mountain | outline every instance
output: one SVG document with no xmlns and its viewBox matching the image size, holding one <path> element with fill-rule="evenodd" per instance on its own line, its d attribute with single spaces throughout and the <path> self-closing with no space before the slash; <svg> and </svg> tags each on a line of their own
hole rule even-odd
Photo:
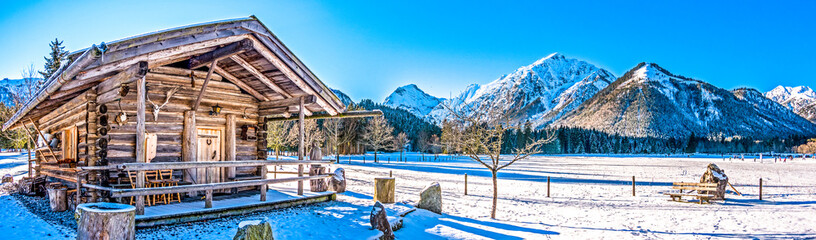
<svg viewBox="0 0 816 240">
<path fill-rule="evenodd" d="M 816 135 L 816 125 L 799 116 L 753 89 L 738 89 L 730 91 L 719 88 L 705 82 L 673 74 L 653 63 L 640 63 L 573 111 L 553 123 L 551 127 L 573 127 L 597 130 L 612 134 L 637 137 L 675 138 L 688 136 L 727 137 L 737 136 L 763 139 L 795 135 Z"/>
<path fill-rule="evenodd" d="M 431 96 L 420 89 L 414 84 L 410 84 L 398 88 L 386 98 L 382 105 L 384 105 L 405 110 L 421 118 L 428 114 L 432 110 L 444 99 Z"/>
<path fill-rule="evenodd" d="M 536 128 L 541 128 L 573 109 L 615 80 L 613 74 L 584 61 L 568 58 L 556 52 L 527 66 L 520 67 L 514 72 L 485 85 L 472 84 L 458 96 L 444 102 L 452 106 L 461 107 L 465 112 L 487 108 L 499 109 L 504 112 L 512 115 L 511 124 L 524 124 L 527 120 Z M 448 116 L 448 110 L 439 104 L 425 117 L 430 121 L 438 124 Z"/>
<path fill-rule="evenodd" d="M 810 88 L 806 86 L 789 87 L 785 86 L 779 86 L 763 94 L 768 98 L 777 102 L 810 121 L 816 123 L 816 93 Z"/>
<path fill-rule="evenodd" d="M 344 105 L 348 106 L 352 104 L 353 102 L 353 100 L 347 95 L 341 91 L 336 89 L 331 89 L 333 93 L 337 96 Z"/>
</svg>

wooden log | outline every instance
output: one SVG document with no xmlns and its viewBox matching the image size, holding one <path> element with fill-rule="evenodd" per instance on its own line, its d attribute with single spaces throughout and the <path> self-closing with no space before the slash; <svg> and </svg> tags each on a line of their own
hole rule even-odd
<svg viewBox="0 0 816 240">
<path fill-rule="evenodd" d="M 467 179 L 467 173 L 465 173 L 464 176 L 464 195 L 467 195 L 467 190 L 468 186 Z"/>
<path fill-rule="evenodd" d="M 213 190 L 211 189 L 209 189 L 205 191 L 205 208 L 212 208 L 212 196 Z"/>
<path fill-rule="evenodd" d="M 46 191 L 48 196 L 51 211 L 58 212 L 62 212 L 67 210 L 67 187 L 66 187 L 59 183 L 51 183 L 46 187 Z"/>
<path fill-rule="evenodd" d="M 395 178 L 375 178 L 374 201 L 378 201 L 382 203 L 395 203 Z"/>
<path fill-rule="evenodd" d="M 237 128 L 236 123 L 236 115 L 232 114 L 226 114 L 225 139 L 225 151 L 226 161 L 236 161 L 236 142 L 237 138 L 236 133 Z M 227 177 L 231 179 L 235 177 L 235 167 L 230 167 L 226 169 L 226 173 Z"/>
<path fill-rule="evenodd" d="M 327 184 L 325 179 L 312 179 L 314 180 L 310 180 L 310 191 L 315 192 L 323 192 L 328 190 L 328 184 Z M 309 171 L 309 176 L 315 176 L 322 175 L 326 174 L 326 168 L 318 164 L 312 164 Z"/>
<path fill-rule="evenodd" d="M 270 99 L 257 91 L 253 88 L 249 86 L 243 81 L 233 76 L 233 75 L 217 66 L 215 66 L 215 72 L 222 76 L 237 86 L 241 89 L 247 92 L 257 98 L 258 100 L 263 101 L 269 101 Z"/>
<path fill-rule="evenodd" d="M 635 176 L 632 176 L 632 196 L 636 196 L 636 192 L 635 187 L 636 183 L 635 180 Z"/>
<path fill-rule="evenodd" d="M 123 204 L 101 202 L 97 203 L 82 204 L 78 205 L 76 213 L 78 217 L 77 235 L 77 239 L 135 239 L 135 207 Z"/>
<path fill-rule="evenodd" d="M 332 177 L 329 175 L 322 175 L 320 176 L 311 176 L 284 178 L 272 179 L 264 179 L 213 183 L 188 185 L 134 189 L 117 189 L 88 184 L 84 185 L 87 187 L 111 192 L 111 197 L 127 197 L 134 196 L 157 195 L 195 191 L 200 191 L 213 190 L 260 186 L 266 184 L 275 184 L 300 181 L 322 178 Z"/>
<path fill-rule="evenodd" d="M 150 77 L 149 75 L 154 74 L 172 75 L 173 76 L 185 77 L 187 79 L 187 83 L 189 83 L 191 73 L 194 78 L 203 79 L 206 77 L 207 71 L 192 70 L 184 68 L 171 67 L 167 66 L 160 66 L 158 67 L 154 67 L 150 69 L 148 73 L 148 82 L 150 82 Z M 218 81 L 222 81 L 223 77 L 218 74 L 213 74 L 212 80 Z"/>
<path fill-rule="evenodd" d="M 225 46 L 216 49 L 212 51 L 193 57 L 189 61 L 189 69 L 196 69 L 204 66 L 210 63 L 227 58 L 240 53 L 248 51 L 253 49 L 252 40 L 245 39 L 240 41 L 231 43 Z"/>
<path fill-rule="evenodd" d="M 288 99 L 274 100 L 259 102 L 259 110 L 264 110 L 274 108 L 287 107 L 294 106 L 298 106 L 301 100 L 297 98 L 286 98 Z M 308 95 L 302 97 L 304 104 L 311 104 L 315 103 L 315 96 Z"/>
<path fill-rule="evenodd" d="M 141 163 L 146 163 L 145 138 L 146 140 L 145 131 L 145 110 L 146 98 L 145 100 L 146 92 L 146 81 L 144 77 L 135 80 L 137 81 L 137 114 L 136 119 L 137 123 L 136 128 L 136 162 Z M 136 214 L 140 215 L 144 215 L 144 197 L 139 195 L 136 199 Z M 143 188 L 145 185 L 145 171 L 137 171 L 137 175 L 135 187 L 138 188 Z"/>
<path fill-rule="evenodd" d="M 382 116 L 382 112 L 379 110 L 362 110 L 360 111 L 349 111 L 335 115 L 325 114 L 315 114 L 311 116 L 304 118 L 307 119 L 317 119 L 340 118 L 352 118 L 371 117 Z M 268 118 L 268 121 L 289 121 L 298 120 L 298 117 L 282 117 L 278 118 Z"/>
<path fill-rule="evenodd" d="M 266 184 L 264 184 L 260 186 L 260 201 L 265 202 L 267 199 L 267 189 L 268 185 Z M 268 169 L 267 166 L 261 166 L 261 176 L 263 180 L 266 180 L 267 178 Z"/>
<path fill-rule="evenodd" d="M 759 200 L 763 200 L 762 199 L 763 190 L 762 192 L 763 185 L 763 181 L 761 177 L 759 180 Z"/>
<path fill-rule="evenodd" d="M 198 109 L 198 105 L 199 106 L 203 96 L 207 89 L 208 84 L 210 81 L 212 74 L 214 70 L 213 66 L 217 65 L 217 60 L 213 60 L 215 61 L 212 61 L 211 66 L 208 73 L 206 78 L 205 78 L 204 82 L 201 86 L 201 89 L 196 99 L 191 108 L 191 110 L 195 111 Z"/>
<path fill-rule="evenodd" d="M 304 114 L 303 109 L 304 99 L 300 97 L 299 102 L 300 110 L 298 116 L 299 116 L 298 125 L 298 160 L 303 161 L 305 152 L 304 145 L 304 136 L 305 132 L 304 127 Z M 298 181 L 297 195 L 303 195 L 303 181 Z M 303 165 L 298 165 L 298 177 L 303 177 Z"/>
<path fill-rule="evenodd" d="M 269 165 L 291 165 L 314 164 L 330 164 L 332 161 L 317 161 L 283 160 L 277 161 L 255 160 L 249 161 L 236 161 L 232 162 L 218 161 L 208 162 L 204 161 L 200 162 L 162 162 L 140 163 L 124 163 L 116 165 L 87 167 L 77 167 L 81 170 L 110 170 L 133 171 L 146 171 L 168 169 L 187 169 L 202 168 L 225 167 L 253 167 Z"/>
<path fill-rule="evenodd" d="M 280 94 L 286 98 L 292 98 L 292 96 L 276 84 L 270 79 L 260 71 L 240 57 L 235 55 L 234 55 L 229 58 L 249 72 L 265 85 L 276 92 Z"/>
<path fill-rule="evenodd" d="M 196 121 L 195 119 L 196 115 L 195 111 L 185 111 L 184 114 L 183 130 L 182 139 L 182 161 L 185 163 L 194 163 L 198 161 L 196 159 L 197 155 L 197 136 Z M 184 171 L 183 178 L 184 181 L 196 183 L 196 171 L 191 171 L 187 170 L 189 171 Z"/>
</svg>

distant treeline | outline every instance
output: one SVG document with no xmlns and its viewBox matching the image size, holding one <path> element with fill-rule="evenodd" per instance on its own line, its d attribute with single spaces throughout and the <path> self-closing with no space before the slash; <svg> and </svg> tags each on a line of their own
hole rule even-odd
<svg viewBox="0 0 816 240">
<path fill-rule="evenodd" d="M 681 138 L 670 138 L 666 139 L 642 137 L 629 137 L 606 133 L 601 131 L 575 128 L 563 128 L 543 130 L 532 130 L 526 127 L 523 131 L 511 131 L 506 134 L 503 152 L 510 153 L 525 141 L 534 141 L 538 139 L 545 138 L 550 134 L 557 134 L 555 141 L 542 147 L 543 153 L 553 154 L 600 153 L 633 153 L 644 154 L 693 153 L 718 153 L 722 154 L 731 153 L 777 152 L 791 152 L 793 147 L 806 143 L 809 138 L 804 136 L 793 136 L 786 138 L 760 139 L 744 138 L 711 138 L 692 136 Z"/>
</svg>

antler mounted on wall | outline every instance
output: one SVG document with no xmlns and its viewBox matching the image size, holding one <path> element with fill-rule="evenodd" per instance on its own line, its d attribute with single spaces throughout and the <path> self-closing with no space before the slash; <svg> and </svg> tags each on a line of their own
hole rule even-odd
<svg viewBox="0 0 816 240">
<path fill-rule="evenodd" d="M 162 108 L 169 102 L 172 97 L 178 90 L 180 86 L 176 86 L 166 92 L 165 95 L 166 97 L 164 102 L 160 105 L 158 105 L 149 99 L 149 95 L 148 93 L 147 101 L 151 103 L 153 106 L 153 112 L 154 122 L 159 120 L 158 119 L 159 113 L 161 109 Z"/>
</svg>

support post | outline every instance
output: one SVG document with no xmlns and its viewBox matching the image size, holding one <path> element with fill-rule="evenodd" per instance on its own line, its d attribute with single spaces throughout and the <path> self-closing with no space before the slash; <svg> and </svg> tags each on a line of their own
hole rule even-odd
<svg viewBox="0 0 816 240">
<path fill-rule="evenodd" d="M 212 194 L 213 190 L 209 189 L 204 192 L 206 192 L 205 199 L 205 208 L 212 208 Z"/>
<path fill-rule="evenodd" d="M 389 172 L 389 177 L 393 177 L 393 172 L 391 169 Z"/>
<path fill-rule="evenodd" d="M 225 149 L 226 161 L 236 161 L 236 115 L 234 114 L 226 114 L 225 139 Z M 227 167 L 226 170 L 227 179 L 231 179 L 235 178 L 235 167 Z"/>
<path fill-rule="evenodd" d="M 75 204 L 77 205 L 81 204 L 81 199 L 82 191 L 81 193 L 82 185 L 82 176 L 86 173 L 84 172 L 77 172 L 76 177 L 77 175 L 76 189 Z"/>
<path fill-rule="evenodd" d="M 549 199 L 550 195 L 550 178 L 548 175 L 547 180 L 547 196 Z"/>
<path fill-rule="evenodd" d="M 299 129 L 298 134 L 298 160 L 304 160 L 304 133 L 305 135 L 304 122 L 305 118 L 304 111 L 304 99 L 301 97 L 299 101 L 298 116 L 299 114 L 298 129 Z M 298 183 L 297 195 L 303 195 L 303 182 L 301 179 Z M 298 164 L 298 177 L 302 177 L 304 168 L 302 164 Z"/>
<path fill-rule="evenodd" d="M 267 199 L 267 189 L 268 185 L 266 184 L 264 184 L 260 186 L 260 200 L 261 202 L 265 202 Z M 268 167 L 267 165 L 263 165 L 265 166 L 261 166 L 261 176 L 263 180 L 267 179 Z"/>
<path fill-rule="evenodd" d="M 196 116 L 196 112 L 192 110 L 184 111 L 184 116 L 182 146 L 182 162 L 197 162 L 197 141 Z M 185 169 L 183 172 L 183 180 L 197 185 L 196 169 Z M 191 192 L 187 195 L 196 195 L 195 192 Z"/>
<path fill-rule="evenodd" d="M 30 140 L 27 144 L 28 158 L 28 177 L 32 177 L 32 165 L 31 148 L 31 144 Z M 25 127 L 24 125 L 23 127 Z"/>
<path fill-rule="evenodd" d="M 636 192 L 635 188 L 636 184 L 635 180 L 635 176 L 632 176 L 632 196 L 636 196 Z"/>
<path fill-rule="evenodd" d="M 763 181 L 761 177 L 759 180 L 759 200 L 763 200 L 762 199 L 763 190 L 762 192 L 763 185 Z"/>
<path fill-rule="evenodd" d="M 146 163 L 145 140 L 145 125 L 146 91 L 146 79 L 143 77 L 137 79 L 137 96 L 136 130 L 136 163 Z M 144 196 L 136 196 L 136 215 L 144 215 Z M 136 188 L 143 188 L 145 185 L 145 171 L 137 171 Z"/>
</svg>

